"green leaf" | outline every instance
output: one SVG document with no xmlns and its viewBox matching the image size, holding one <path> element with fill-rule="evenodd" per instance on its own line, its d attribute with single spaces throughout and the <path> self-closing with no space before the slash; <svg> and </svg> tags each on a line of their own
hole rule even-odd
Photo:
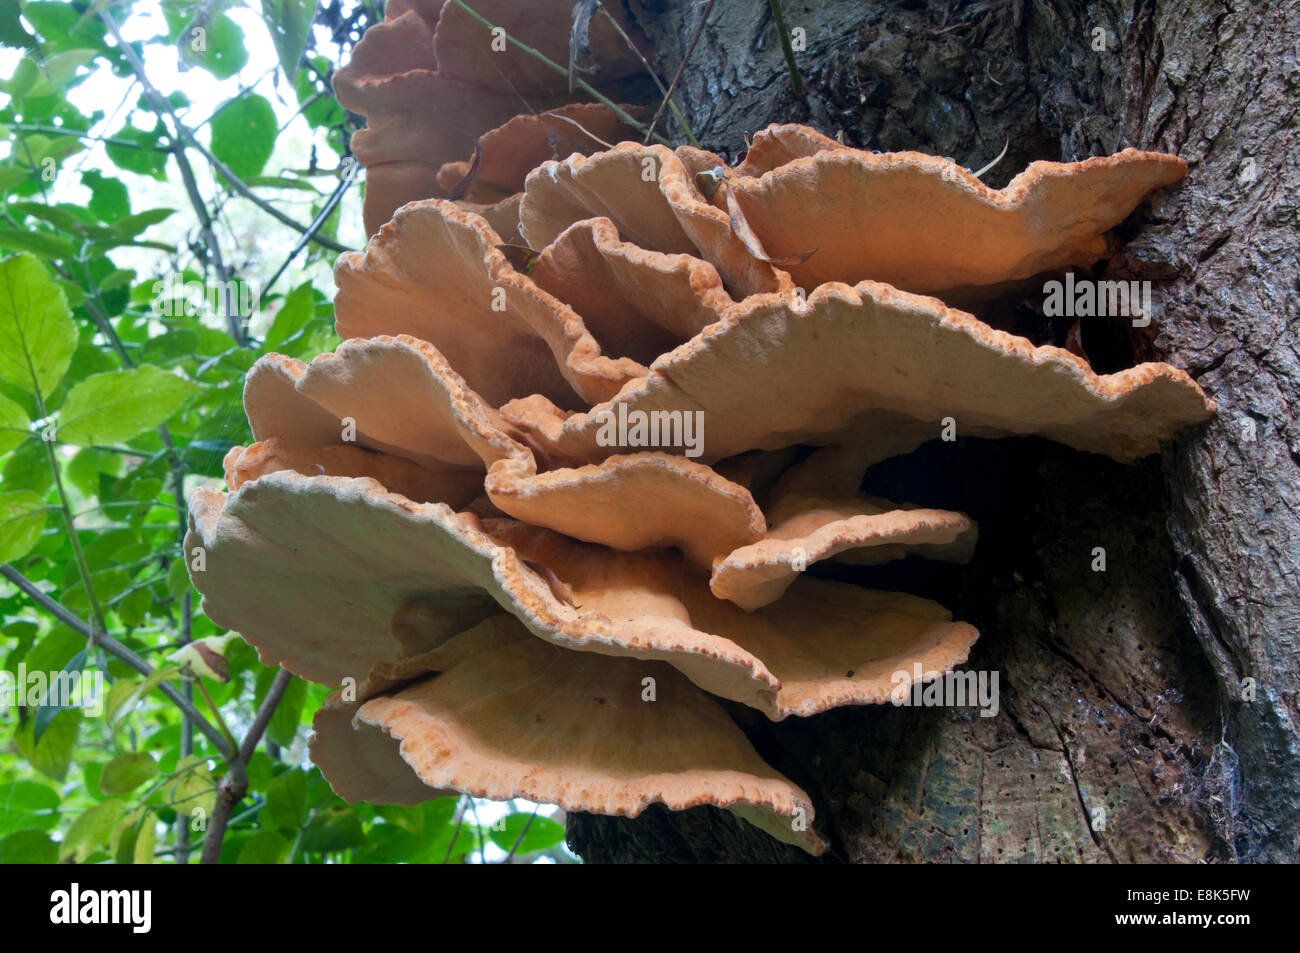
<svg viewBox="0 0 1300 953">
<path fill-rule="evenodd" d="M 363 845 L 365 841 L 365 835 L 359 818 L 352 809 L 340 804 L 326 808 L 317 813 L 312 822 L 304 831 L 301 843 L 303 850 L 311 852 L 320 852 L 340 850 Z"/>
<path fill-rule="evenodd" d="M 66 478 L 81 492 L 88 497 L 95 495 L 98 490 L 101 474 L 116 476 L 120 472 L 123 460 L 120 454 L 93 448 L 86 448 L 79 451 L 68 465 L 65 472 Z"/>
<path fill-rule="evenodd" d="M 200 471 L 207 468 L 203 464 L 210 462 L 217 465 L 218 472 L 220 472 L 220 464 L 224 457 L 235 444 L 228 438 L 217 438 L 193 440 L 185 449 L 186 457 L 192 467 Z"/>
<path fill-rule="evenodd" d="M 108 256 L 96 254 L 89 265 L 90 276 L 86 283 L 92 288 L 98 288 L 100 301 L 104 311 L 109 317 L 121 314 L 128 304 L 130 296 L 129 281 L 134 278 L 134 272 L 116 269 Z M 116 239 L 109 243 L 114 245 L 121 244 L 125 239 L 120 240 Z M 115 368 L 119 366 L 115 359 L 111 367 Z M 101 354 L 110 349 L 100 348 Z M 86 374 L 78 374 L 78 379 L 83 378 Z M 105 367 L 94 370 L 105 370 L 110 368 Z"/>
<path fill-rule="evenodd" d="M 331 91 L 306 69 L 299 71 L 294 81 L 295 92 L 304 117 L 314 128 L 329 127 L 340 124 L 346 116 Z M 329 59 L 323 56 L 317 56 L 310 59 L 316 70 L 320 75 L 328 75 L 333 65 Z M 325 93 L 314 99 L 317 93 Z"/>
<path fill-rule="evenodd" d="M 190 590 L 190 581 L 184 560 L 178 558 L 173 561 L 168 568 L 166 580 L 166 591 L 171 598 L 178 600 L 187 596 Z"/>
<path fill-rule="evenodd" d="M 105 274 L 102 279 L 97 282 L 100 293 L 121 287 L 125 287 L 129 290 L 131 283 L 135 280 L 136 272 L 130 269 L 119 269 L 115 268 Z M 167 211 L 169 215 L 171 210 L 153 210 L 157 211 Z"/>
<path fill-rule="evenodd" d="M 151 365 L 142 365 L 133 369 L 92 375 L 74 386 L 69 392 L 59 412 L 59 439 L 74 445 L 109 444 L 129 439 L 164 422 L 182 406 L 198 389 L 194 384 Z"/>
<path fill-rule="evenodd" d="M 158 774 L 157 766 L 152 756 L 145 752 L 133 752 L 119 755 L 106 765 L 100 777 L 100 788 L 106 795 L 113 796 L 128 794 Z"/>
<path fill-rule="evenodd" d="M 58 847 L 47 834 L 38 830 L 22 830 L 10 835 L 0 842 L 0 864 L 7 865 L 38 864 L 56 864 L 58 859 Z"/>
<path fill-rule="evenodd" d="M 29 780 L 20 780 L 0 786 L 0 838 L 23 828 L 46 830 L 52 829 L 58 823 L 59 794 L 47 785 Z"/>
<path fill-rule="evenodd" d="M 36 175 L 47 182 L 50 169 L 57 170 L 60 160 L 84 149 L 81 140 L 74 136 L 57 136 L 51 137 L 36 133 L 17 133 L 13 136 L 21 145 L 15 147 L 13 158 L 17 164 L 29 168 L 33 174 L 32 186 L 39 184 Z M 24 194 L 33 194 L 34 188 Z M 52 165 L 47 159 L 55 160 Z"/>
<path fill-rule="evenodd" d="M 271 35 L 282 68 L 286 77 L 292 79 L 296 74 L 298 63 L 306 47 L 315 12 L 316 0 L 262 0 L 263 16 Z"/>
<path fill-rule="evenodd" d="M 278 188 L 309 192 L 315 195 L 321 195 L 320 190 L 307 181 L 285 175 L 279 176 L 265 176 L 259 175 L 243 181 L 250 186 L 258 186 Z M 25 173 L 20 177 L 25 179 Z"/>
<path fill-rule="evenodd" d="M 75 820 L 64 838 L 59 852 L 61 859 L 80 863 L 94 851 L 107 844 L 117 822 L 124 812 L 126 805 L 119 799 L 110 799 L 92 807 L 83 813 Z"/>
<path fill-rule="evenodd" d="M 48 395 L 63 376 L 77 342 L 77 329 L 71 318 L 65 296 L 37 259 L 24 252 L 0 261 L 0 377 L 42 396 Z"/>
<path fill-rule="evenodd" d="M 29 181 L 32 174 L 31 170 L 12 166 L 2 166 L 0 170 L 0 192 L 9 193 L 17 186 Z"/>
<path fill-rule="evenodd" d="M 271 741 L 284 747 L 289 747 L 294 743 L 307 694 L 307 685 L 301 678 L 292 677 L 268 725 L 267 734 Z"/>
<path fill-rule="evenodd" d="M 100 789 L 98 782 L 104 766 L 102 762 L 92 761 L 85 761 L 82 767 L 82 773 L 85 791 L 96 801 L 104 800 L 105 796 Z"/>
<path fill-rule="evenodd" d="M 260 790 L 269 787 L 278 763 L 273 761 L 261 750 L 255 751 L 248 764 L 247 771 L 251 790 Z"/>
<path fill-rule="evenodd" d="M 18 49 L 23 48 L 34 48 L 36 45 L 34 37 L 24 28 L 21 22 L 18 4 L 12 0 L 0 4 L 0 46 Z"/>
<path fill-rule="evenodd" d="M 277 131 L 277 122 L 274 111 L 269 101 L 257 94 L 249 94 L 231 101 L 217 112 L 211 121 L 211 151 L 241 180 L 258 175 L 272 154 Z"/>
<path fill-rule="evenodd" d="M 182 816 L 193 818 L 196 809 L 209 817 L 214 809 L 216 794 L 216 784 L 207 767 L 200 759 L 194 758 L 185 772 L 172 787 L 170 805 Z"/>
<path fill-rule="evenodd" d="M 143 679 L 133 678 L 117 678 L 108 689 L 105 705 L 104 716 L 111 726 L 118 710 L 126 701 L 136 694 L 142 683 Z"/>
<path fill-rule="evenodd" d="M 104 38 L 105 31 L 97 18 L 65 0 L 39 0 L 39 2 L 26 2 L 22 4 L 23 15 L 36 29 L 42 38 L 47 49 L 63 50 L 81 47 L 96 47 L 105 52 L 109 50 Z"/>
<path fill-rule="evenodd" d="M 263 351 L 270 351 L 299 331 L 312 316 L 314 301 L 311 282 L 307 281 L 300 285 L 286 296 L 267 333 L 263 346 Z"/>
<path fill-rule="evenodd" d="M 134 844 L 132 860 L 135 865 L 153 864 L 154 860 L 154 853 L 156 845 L 157 829 L 153 813 L 147 813 L 142 821 Z"/>
<path fill-rule="evenodd" d="M 306 776 L 302 771 L 294 769 L 272 779 L 267 787 L 265 815 L 279 827 L 296 832 L 300 829 L 306 810 Z"/>
<path fill-rule="evenodd" d="M 25 410 L 17 403 L 0 394 L 0 454 L 6 453 L 18 446 L 30 435 L 30 421 Z"/>
<path fill-rule="evenodd" d="M 50 259 L 76 259 L 78 250 L 70 242 L 47 232 L 27 229 L 0 227 L 0 248 L 12 251 L 28 252 Z"/>
<path fill-rule="evenodd" d="M 15 202 L 10 205 L 11 210 L 42 219 L 59 230 L 82 234 L 86 232 L 88 224 L 84 210 L 79 207 L 65 204 L 55 205 L 47 205 L 37 202 Z"/>
<path fill-rule="evenodd" d="M 151 226 L 165 220 L 175 213 L 175 209 L 163 208 L 155 208 L 124 217 L 113 225 L 113 230 L 124 237 L 133 238 Z"/>
<path fill-rule="evenodd" d="M 81 182 L 91 190 L 92 196 L 88 207 L 101 221 L 113 222 L 130 215 L 129 195 L 126 186 L 119 179 L 106 177 L 98 171 L 88 170 L 81 173 Z"/>
<path fill-rule="evenodd" d="M 197 18 L 181 30 L 177 41 L 182 61 L 189 65 L 202 67 L 221 80 L 235 75 L 249 61 L 244 34 L 227 15 L 221 14 L 204 22 Z"/>
<path fill-rule="evenodd" d="M 123 699 L 117 699 L 116 703 L 108 714 L 111 725 L 119 721 L 129 713 L 140 700 L 146 696 L 165 680 L 179 675 L 181 669 L 176 666 L 165 666 L 158 669 L 138 686 L 137 691 Z M 110 694 L 110 700 L 116 697 Z"/>
<path fill-rule="evenodd" d="M 77 77 L 77 71 L 88 64 L 98 53 L 92 49 L 69 49 L 47 57 L 40 64 L 25 56 L 18 64 L 11 78 L 5 83 L 6 89 L 14 99 L 33 99 L 51 96 L 86 77 Z"/>
<path fill-rule="evenodd" d="M 32 58 L 36 51 L 32 51 L 17 62 L 10 77 L 0 83 L 0 87 L 16 101 L 21 100 L 34 90 L 41 95 L 51 90 L 50 84 L 41 77 L 38 65 Z"/>
<path fill-rule="evenodd" d="M 156 119 L 153 130 L 141 130 L 132 125 L 129 121 L 109 138 L 135 144 L 129 145 L 112 142 L 105 142 L 105 151 L 111 161 L 121 169 L 152 177 L 161 181 L 165 179 L 165 170 L 168 153 L 161 144 L 167 132 L 160 119 Z"/>
<path fill-rule="evenodd" d="M 110 839 L 110 845 L 115 840 L 114 857 L 115 863 L 122 864 L 130 864 L 133 859 L 136 842 L 142 829 L 141 822 L 132 823 L 131 815 L 129 815 L 117 825 L 114 834 Z"/>
<path fill-rule="evenodd" d="M 38 542 L 45 525 L 46 517 L 45 504 L 39 496 L 29 491 L 0 493 L 0 562 L 12 562 L 27 554 Z"/>
<path fill-rule="evenodd" d="M 39 671 L 46 672 L 60 669 L 81 650 L 85 647 L 86 642 L 85 638 L 68 627 L 60 625 L 51 629 L 32 646 L 23 658 L 27 671 L 32 672 Z"/>
<path fill-rule="evenodd" d="M 41 497 L 53 486 L 54 478 L 49 466 L 44 445 L 40 440 L 32 440 L 21 446 L 10 455 L 0 475 L 3 487 L 14 490 L 23 489 L 29 490 Z"/>
<path fill-rule="evenodd" d="M 33 742 L 38 745 L 45 731 L 54 718 L 62 711 L 80 706 L 72 704 L 71 697 L 63 697 L 59 704 L 50 704 L 51 699 L 47 696 L 37 708 L 33 720 Z M 83 647 L 73 656 L 52 679 L 47 691 L 53 695 L 57 677 L 59 685 L 79 685 L 81 681 L 81 674 L 84 670 L 88 651 Z M 64 676 L 71 676 L 76 681 L 70 681 Z"/>
<path fill-rule="evenodd" d="M 37 745 L 33 740 L 30 720 L 24 729 L 15 733 L 14 740 L 20 752 L 25 756 L 32 767 L 49 778 L 60 781 L 66 776 L 83 718 L 82 711 L 75 709 L 67 709 L 56 714 Z"/>
<path fill-rule="evenodd" d="M 565 831 L 562 825 L 548 818 L 520 813 L 514 813 L 503 818 L 503 824 L 488 826 L 487 832 L 492 842 L 505 851 L 509 852 L 527 826 L 527 832 L 515 850 L 517 856 L 551 848 L 564 841 Z"/>
<path fill-rule="evenodd" d="M 70 378 L 68 386 L 93 374 L 119 369 L 121 364 L 108 348 L 102 347 L 89 343 L 79 344 L 72 357 L 65 379 Z"/>
<path fill-rule="evenodd" d="M 416 806 L 404 807 L 387 805 L 375 807 L 376 813 L 389 823 L 372 825 L 368 831 L 369 846 L 354 858 L 357 863 L 400 862 L 441 862 L 446 855 L 455 827 L 452 821 L 459 797 L 440 797 Z M 470 838 L 473 844 L 473 833 L 462 829 L 459 839 Z"/>
<path fill-rule="evenodd" d="M 280 864 L 286 861 L 291 848 L 290 842 L 275 831 L 263 829 L 252 835 L 240 850 L 237 859 L 237 864 Z"/>
</svg>

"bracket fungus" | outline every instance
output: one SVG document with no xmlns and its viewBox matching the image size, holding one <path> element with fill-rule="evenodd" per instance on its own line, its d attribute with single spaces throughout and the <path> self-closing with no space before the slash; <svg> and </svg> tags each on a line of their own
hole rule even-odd
<svg viewBox="0 0 1300 953">
<path fill-rule="evenodd" d="M 308 363 L 268 354 L 249 372 L 244 397 L 254 441 L 226 457 L 228 492 L 194 489 L 187 547 L 205 547 L 206 569 L 192 574 L 210 618 L 256 645 L 265 661 L 327 685 L 351 684 L 318 712 L 311 754 L 342 797 L 410 804 L 448 791 L 555 802 L 569 809 L 636 816 L 647 804 L 720 806 L 812 854 L 824 850 L 809 795 L 763 762 L 717 699 L 753 708 L 774 720 L 887 701 L 915 679 L 932 680 L 965 661 L 978 633 L 932 600 L 835 581 L 804 571 L 824 560 L 873 564 L 910 555 L 965 562 L 977 544 L 978 528 L 966 514 L 860 495 L 867 468 L 937 437 L 945 417 L 980 438 L 1031 434 L 1131 462 L 1215 410 L 1187 373 L 1155 362 L 1100 376 L 1079 356 L 997 330 L 925 293 L 995 289 L 1040 271 L 1094 261 L 1108 249 L 1107 230 L 1184 168 L 1177 158 L 1136 152 L 1071 164 L 1038 163 L 996 192 L 942 158 L 862 153 L 802 127 L 759 132 L 743 164 L 732 168 L 700 150 L 634 145 L 542 162 L 524 182 L 517 229 L 538 255 L 531 270 L 511 266 L 487 217 L 434 197 L 404 205 L 360 253 L 339 260 L 338 349 Z M 765 247 L 779 253 L 816 243 L 816 252 L 788 266 L 760 257 L 731 227 L 726 190 Z M 475 197 L 489 201 L 514 187 L 485 170 Z M 707 428 L 696 454 L 682 440 L 688 417 Z M 721 167 L 708 194 L 695 173 Z M 925 237 L 942 221 L 944 242 Z"/>
<path fill-rule="evenodd" d="M 344 108 L 367 117 L 367 126 L 352 137 L 352 151 L 367 173 L 364 217 L 367 234 L 374 234 L 404 203 L 425 198 L 457 198 L 484 214 L 508 240 L 512 235 L 508 222 L 515 205 L 511 197 L 522 189 L 524 175 L 542 159 L 598 149 L 603 141 L 617 141 L 631 131 L 614 111 L 598 103 L 573 102 L 584 94 L 571 92 L 568 78 L 549 71 L 510 41 L 517 40 L 558 62 L 567 62 L 573 6 L 571 0 L 473 0 L 478 19 L 453 0 L 390 0 L 383 21 L 369 28 L 354 49 L 351 60 L 334 74 L 333 87 Z M 596 71 L 590 80 L 599 89 L 616 95 L 621 80 L 642 70 L 641 60 L 603 16 L 591 19 L 586 40 Z M 649 45 L 625 19 L 620 26 L 642 50 Z M 623 18 L 620 4 L 608 4 L 611 15 Z M 469 156 L 481 152 L 477 170 Z M 519 115 L 524 103 L 533 113 Z"/>
</svg>

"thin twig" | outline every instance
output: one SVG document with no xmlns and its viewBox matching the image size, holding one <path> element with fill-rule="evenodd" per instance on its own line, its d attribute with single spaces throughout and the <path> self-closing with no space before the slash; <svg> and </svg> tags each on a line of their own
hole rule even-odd
<svg viewBox="0 0 1300 953">
<path fill-rule="evenodd" d="M 187 666 L 185 671 L 193 675 L 193 682 L 197 684 L 219 728 L 226 736 L 231 744 L 232 748 L 238 748 L 238 743 L 228 726 L 198 673 L 193 671 L 192 667 Z"/>
<path fill-rule="evenodd" d="M 225 179 L 232 189 L 281 223 L 301 233 L 306 233 L 308 228 L 254 193 L 251 188 L 240 179 L 205 146 L 199 140 L 189 137 L 189 144 L 202 154 L 218 173 Z M 313 234 L 310 240 L 323 247 L 339 253 L 353 250 L 327 236 Z"/>
<path fill-rule="evenodd" d="M 230 760 L 227 774 L 220 785 L 205 839 L 200 861 L 203 864 L 214 864 L 219 861 L 221 849 L 232 808 L 247 794 L 249 781 L 247 771 L 247 766 L 293 676 L 288 670 L 281 669 L 276 675 L 235 757 Z"/>
<path fill-rule="evenodd" d="M 196 123 L 191 131 L 196 131 L 208 125 L 219 115 L 237 102 L 254 93 L 256 87 L 277 71 L 280 68 L 278 64 L 270 68 L 251 83 L 242 87 L 232 96 L 220 104 L 205 118 Z"/>
<path fill-rule="evenodd" d="M 536 818 L 540 805 L 536 805 L 532 813 L 526 822 L 523 828 L 510 849 L 506 857 L 502 863 L 509 864 L 528 832 L 534 819 Z"/>
<path fill-rule="evenodd" d="M 614 149 L 613 145 L 600 138 L 589 130 L 582 126 L 582 124 L 571 118 L 554 111 L 549 111 L 539 114 L 564 121 L 576 127 L 586 136 L 607 149 Z"/>
<path fill-rule="evenodd" d="M 169 152 L 168 147 L 107 136 L 97 136 L 89 133 L 61 127 L 17 123 L 11 124 L 8 128 L 24 132 L 46 133 L 60 135 L 126 148 L 157 152 Z"/>
<path fill-rule="evenodd" d="M 457 804 L 457 821 L 452 838 L 449 843 L 442 862 L 444 864 L 448 863 L 462 826 L 464 818 L 464 812 L 463 805 L 465 796 L 463 794 Z"/>
<path fill-rule="evenodd" d="M 262 290 L 263 295 L 268 293 L 291 263 L 303 250 L 319 229 L 323 226 L 340 202 L 353 180 L 354 176 L 344 175 L 320 211 L 296 243 L 289 254 Z"/>
<path fill-rule="evenodd" d="M 226 266 L 213 229 L 213 218 L 199 190 L 196 177 L 185 152 L 186 141 L 193 138 L 167 100 L 149 81 L 144 64 L 134 49 L 124 39 L 115 21 L 107 10 L 102 10 L 99 16 L 112 34 L 124 56 L 131 66 L 153 111 L 161 117 L 165 115 L 170 118 L 175 130 L 171 139 L 171 153 L 177 164 L 186 193 L 199 220 L 200 235 L 205 250 L 223 286 L 228 286 L 230 273 Z M 225 295 L 223 299 L 227 328 L 232 337 L 241 347 L 245 345 L 240 317 L 230 303 L 233 296 Z"/>
<path fill-rule="evenodd" d="M 599 102 L 608 107 L 626 123 L 636 129 L 641 130 L 642 126 L 638 121 L 613 101 L 580 78 L 576 78 L 576 84 Z M 536 59 L 552 70 L 567 78 L 568 70 L 539 51 L 521 42 L 512 35 L 502 32 L 509 43 Z M 450 0 L 490 31 L 495 31 L 497 27 L 470 7 L 462 0 Z M 670 142 L 662 137 L 658 137 L 661 144 L 671 146 Z M 713 0 L 709 0 L 711 7 Z"/>
<path fill-rule="evenodd" d="M 178 862 L 182 864 L 188 863 L 190 850 L 190 823 L 179 813 L 175 823 L 175 844 L 179 858 Z M 193 755 L 194 745 L 194 723 L 188 714 L 182 712 L 180 748 L 180 757 L 183 762 Z M 182 644 L 187 644 L 191 641 L 192 625 L 192 608 L 190 595 L 188 590 L 183 597 L 182 608 Z M 182 694 L 192 705 L 193 697 L 193 686 L 188 680 L 182 683 Z"/>
<path fill-rule="evenodd" d="M 785 25 L 781 7 L 780 0 L 769 0 L 769 4 L 775 23 L 784 56 L 791 79 L 793 92 L 797 95 L 803 95 L 803 83 L 801 75 L 796 64 L 790 36 Z"/>
<path fill-rule="evenodd" d="M 239 751 L 239 760 L 246 765 L 251 758 L 293 676 L 288 670 L 281 669 L 276 675 L 250 728 L 244 739 Z"/>
<path fill-rule="evenodd" d="M 78 535 L 69 497 L 63 482 L 61 468 L 54 452 L 53 441 L 42 438 L 41 442 L 53 477 L 74 558 L 87 598 L 93 624 L 88 638 L 91 645 L 96 645 L 95 636 L 100 633 L 107 634 L 106 617 L 95 590 L 88 563 Z M 49 414 L 38 382 L 34 381 L 33 394 L 41 419 L 48 420 Z"/>
<path fill-rule="evenodd" d="M 611 24 L 615 30 L 640 61 L 662 95 L 668 97 L 668 91 L 658 74 L 620 24 L 605 7 L 602 0 L 594 0 L 597 6 Z M 668 98 L 668 107 L 693 146 L 702 148 L 685 118 L 672 100 Z"/>
<path fill-rule="evenodd" d="M 183 461 L 177 452 L 165 425 L 159 425 L 158 430 L 170 456 L 173 491 L 177 504 L 177 533 L 180 559 L 184 562 L 186 556 L 184 542 L 188 528 L 188 519 L 184 493 L 185 470 Z M 183 647 L 192 641 L 192 597 L 188 585 L 181 597 L 179 645 Z M 174 827 L 178 861 L 181 865 L 188 863 L 190 847 L 190 825 L 185 817 L 178 813 Z M 180 756 L 182 763 L 193 754 L 194 724 L 188 715 L 182 713 Z M 182 684 L 181 692 L 187 701 L 193 702 L 193 684 L 186 679 Z"/>
<path fill-rule="evenodd" d="M 714 4 L 714 0 L 708 0 L 701 15 L 684 56 L 672 81 L 665 95 L 648 128 L 644 142 L 649 142 L 656 126 L 679 83 L 701 35 L 705 24 Z"/>
<path fill-rule="evenodd" d="M 475 827 L 481 863 L 486 863 L 485 848 L 481 821 L 477 812 L 476 800 L 472 796 L 470 799 L 470 808 L 474 815 Z"/>
<path fill-rule="evenodd" d="M 291 865 L 295 863 L 298 854 L 306 831 L 310 826 L 314 820 L 317 813 L 317 809 L 312 807 L 309 811 L 305 819 L 301 822 L 290 851 L 285 863 Z"/>
<path fill-rule="evenodd" d="M 10 564 L 2 564 L 0 574 L 7 578 L 37 604 L 74 631 L 90 639 L 109 654 L 124 662 L 147 679 L 155 673 L 153 667 L 139 655 L 107 634 L 93 633 L 90 626 L 45 593 Z M 171 686 L 164 683 L 158 686 L 162 694 L 193 720 L 195 725 L 209 740 L 224 758 L 234 757 L 235 752 L 225 737 Z"/>
</svg>

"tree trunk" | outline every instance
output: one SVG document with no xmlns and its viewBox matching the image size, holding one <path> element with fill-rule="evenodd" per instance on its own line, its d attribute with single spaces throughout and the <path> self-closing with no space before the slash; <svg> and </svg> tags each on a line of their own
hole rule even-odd
<svg viewBox="0 0 1300 953">
<path fill-rule="evenodd" d="M 933 444 L 870 471 L 867 490 L 925 505 L 966 510 L 981 524 L 975 561 L 961 568 L 912 559 L 875 569 L 838 567 L 834 577 L 934 598 L 982 631 L 968 667 L 998 672 L 1001 702 L 997 716 L 984 719 L 971 709 L 855 708 L 774 724 L 740 705 L 729 710 L 765 758 L 811 794 L 832 861 L 1152 862 L 1295 861 L 1300 842 L 1300 752 L 1296 732 L 1300 655 L 1300 428 L 1293 416 L 1300 376 L 1296 331 L 1298 138 L 1295 131 L 1300 6 L 1285 1 L 1229 6 L 1190 0 L 1072 3 L 1049 0 L 939 3 L 783 0 L 786 27 L 807 37 L 796 57 L 807 90 L 795 97 L 767 0 L 717 2 L 680 84 L 679 103 L 703 145 L 736 156 L 748 134 L 772 122 L 805 122 L 854 146 L 879 150 L 921 149 L 979 169 L 1009 144 L 1006 157 L 983 178 L 996 188 L 1034 159 L 1075 160 L 1131 146 L 1177 152 L 1191 172 L 1121 227 L 1125 250 L 1103 267 L 1107 278 L 1152 279 L 1155 319 L 1145 332 L 1084 327 L 1084 345 L 1098 372 L 1158 358 L 1187 369 L 1220 405 L 1216 419 L 1131 468 L 1032 438 Z M 801 861 L 809 859 L 714 808 L 676 814 L 652 809 L 636 820 L 571 814 L 569 843 L 588 861 Z M 659 72 L 674 75 L 704 4 L 634 0 L 630 6 L 655 46 Z M 1041 318 L 1024 299 L 980 315 L 1043 343 L 1061 343 L 1065 329 Z M 1106 571 L 1093 571 L 1094 548 L 1105 549 Z"/>
</svg>

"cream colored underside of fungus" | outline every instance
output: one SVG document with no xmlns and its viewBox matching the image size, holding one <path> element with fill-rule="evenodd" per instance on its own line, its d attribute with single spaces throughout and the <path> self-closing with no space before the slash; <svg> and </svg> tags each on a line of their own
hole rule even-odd
<svg viewBox="0 0 1300 953">
<path fill-rule="evenodd" d="M 931 600 L 810 577 L 803 570 L 824 559 L 873 564 L 911 555 L 964 562 L 976 546 L 977 529 L 967 515 L 859 495 L 866 468 L 938 436 L 942 418 L 954 418 L 966 436 L 1036 435 L 1130 462 L 1215 409 L 1186 373 L 1160 363 L 1097 376 L 1083 359 L 994 329 L 926 294 L 986 295 L 1040 272 L 1090 264 L 1108 252 L 1107 233 L 1151 191 L 1182 176 L 1181 159 L 1134 151 L 1073 164 L 1035 163 L 1002 190 L 991 190 L 950 161 L 909 153 L 882 156 L 846 148 L 804 127 L 776 126 L 757 135 L 746 159 L 706 198 L 695 173 L 724 164 L 715 155 L 629 143 L 525 170 L 493 157 L 480 197 L 518 214 L 503 226 L 540 253 L 528 273 L 509 264 L 498 228 L 463 204 L 431 199 L 404 204 L 361 252 L 339 258 L 336 311 L 341 347 L 308 363 L 269 354 L 249 372 L 244 398 L 255 442 L 226 457 L 227 493 L 195 489 L 188 545 L 206 548 L 206 570 L 192 574 L 209 617 L 255 644 L 265 661 L 331 686 L 355 679 L 356 694 L 337 693 L 318 715 L 311 753 L 338 793 L 351 800 L 410 803 L 451 791 L 554 802 L 568 809 L 634 815 L 650 804 L 723 806 L 785 841 L 820 853 L 810 797 L 763 762 L 714 698 L 745 704 L 775 720 L 886 700 L 909 687 L 915 664 L 928 680 L 964 662 L 978 633 Z M 599 439 L 602 424 L 621 415 L 702 413 L 703 455 L 690 460 L 680 446 L 620 447 Z M 757 256 L 731 225 L 730 200 L 772 257 L 817 249 L 787 269 Z"/>
</svg>

